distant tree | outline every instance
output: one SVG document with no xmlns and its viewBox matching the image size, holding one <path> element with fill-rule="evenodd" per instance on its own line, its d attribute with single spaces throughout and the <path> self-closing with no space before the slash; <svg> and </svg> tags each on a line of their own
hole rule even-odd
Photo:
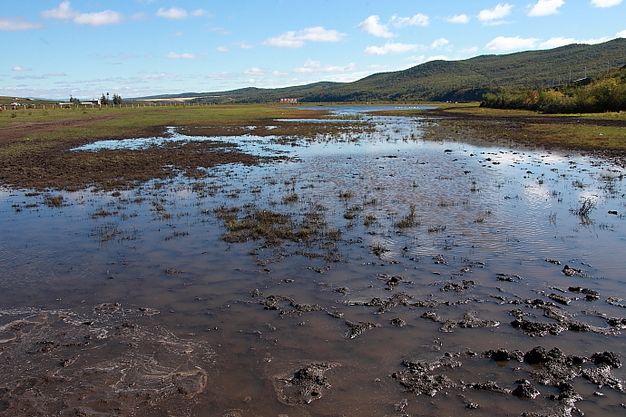
<svg viewBox="0 0 626 417">
<path fill-rule="evenodd" d="M 108 92 L 106 96 L 104 93 L 103 93 L 100 99 L 101 106 L 102 105 L 108 105 L 109 103 L 108 94 Z"/>
<path fill-rule="evenodd" d="M 112 101 L 114 105 L 118 105 L 122 104 L 122 98 L 121 96 L 117 94 L 113 94 L 113 96 Z"/>
<path fill-rule="evenodd" d="M 69 101 L 70 103 L 79 104 L 80 102 L 80 100 L 79 99 L 74 97 L 71 94 L 70 97 Z"/>
</svg>

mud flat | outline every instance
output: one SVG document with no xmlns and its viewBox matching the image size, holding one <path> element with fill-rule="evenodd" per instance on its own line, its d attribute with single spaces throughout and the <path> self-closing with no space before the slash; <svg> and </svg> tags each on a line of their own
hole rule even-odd
<svg viewBox="0 0 626 417">
<path fill-rule="evenodd" d="M 273 120 L 225 129 L 171 125 L 164 135 L 67 142 L 59 157 L 109 160 L 112 153 L 124 152 L 124 160 L 149 161 L 147 169 L 130 181 L 119 181 L 119 171 L 104 172 L 82 184 L 76 174 L 69 186 L 45 176 L 20 188 L 4 186 L 0 196 L 0 416 L 82 415 L 89 416 L 430 416 L 460 413 L 475 416 L 622 416 L 626 410 L 624 351 L 626 344 L 626 287 L 622 255 L 626 250 L 626 170 L 613 160 L 578 152 L 479 142 L 469 135 L 466 140 L 431 140 L 428 135 L 434 121 L 418 117 L 368 116 L 363 108 L 343 109 L 337 118 L 308 123 Z M 234 158 L 211 163 L 212 153 L 232 154 Z M 174 159 L 185 147 L 183 163 Z"/>
</svg>

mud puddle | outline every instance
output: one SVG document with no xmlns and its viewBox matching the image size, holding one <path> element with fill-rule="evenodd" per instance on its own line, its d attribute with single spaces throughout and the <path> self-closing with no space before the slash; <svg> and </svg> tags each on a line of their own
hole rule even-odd
<svg viewBox="0 0 626 417">
<path fill-rule="evenodd" d="M 0 192 L 0 415 L 344 416 L 503 415 L 624 415 L 626 309 L 623 254 L 626 250 L 624 170 L 600 159 L 551 151 L 479 146 L 468 143 L 424 141 L 421 120 L 367 115 L 373 131 L 315 138 L 225 138 L 241 147 L 249 140 L 257 142 L 247 152 L 285 152 L 287 160 L 260 166 L 229 165 L 206 169 L 206 177 L 153 180 L 133 189 L 113 192 L 30 192 L 5 189 Z"/>
</svg>

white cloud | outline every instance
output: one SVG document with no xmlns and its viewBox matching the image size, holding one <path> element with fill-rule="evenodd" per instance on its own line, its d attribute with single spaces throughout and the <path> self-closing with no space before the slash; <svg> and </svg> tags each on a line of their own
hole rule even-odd
<svg viewBox="0 0 626 417">
<path fill-rule="evenodd" d="M 70 1 L 62 1 L 56 8 L 44 11 L 42 14 L 42 17 L 49 19 L 70 20 L 74 18 L 76 12 L 71 9 Z"/>
<path fill-rule="evenodd" d="M 626 38 L 626 30 L 625 30 L 618 32 L 616 35 L 617 38 Z"/>
<path fill-rule="evenodd" d="M 536 4 L 531 7 L 528 13 L 529 16 L 545 16 L 552 15 L 558 13 L 558 9 L 560 8 L 565 4 L 565 0 L 538 0 Z"/>
<path fill-rule="evenodd" d="M 429 16 L 424 14 L 418 13 L 413 16 L 407 17 L 392 16 L 391 21 L 396 27 L 416 26 L 420 26 L 424 27 L 428 26 L 430 21 Z"/>
<path fill-rule="evenodd" d="M 396 36 L 389 31 L 388 27 L 380 22 L 380 17 L 376 15 L 371 15 L 361 22 L 358 26 L 361 30 L 369 34 L 377 37 L 386 38 L 390 38 Z"/>
<path fill-rule="evenodd" d="M 12 67 L 12 71 L 15 72 L 24 72 L 31 71 L 31 68 L 24 67 L 19 65 L 16 65 Z"/>
<path fill-rule="evenodd" d="M 251 46 L 248 42 L 243 41 L 241 42 L 240 42 L 236 45 L 241 49 L 252 49 L 252 44 Z"/>
<path fill-rule="evenodd" d="M 506 51 L 524 49 L 531 49 L 535 47 L 537 43 L 538 39 L 534 38 L 523 38 L 518 36 L 514 37 L 509 37 L 499 36 L 490 41 L 486 46 L 487 49 L 497 51 Z"/>
<path fill-rule="evenodd" d="M 382 46 L 369 46 L 365 49 L 364 53 L 367 55 L 371 55 L 380 56 L 390 54 L 395 54 L 408 52 L 415 49 L 419 46 L 414 44 L 396 43 L 387 43 Z"/>
<path fill-rule="evenodd" d="M 506 3 L 498 3 L 494 8 L 481 10 L 478 15 L 478 20 L 485 24 L 494 25 L 503 23 L 504 18 L 511 14 L 513 7 L 513 5 Z"/>
<path fill-rule="evenodd" d="M 622 3 L 622 0 L 591 0 L 591 4 L 595 7 L 602 8 L 607 8 L 616 6 Z"/>
<path fill-rule="evenodd" d="M 35 75 L 17 75 L 13 77 L 14 79 L 19 80 L 48 80 L 52 78 L 65 77 L 68 75 L 65 73 L 43 73 L 45 74 Z"/>
<path fill-rule="evenodd" d="M 170 52 L 165 56 L 169 59 L 195 59 L 195 55 L 191 53 L 182 53 Z"/>
<path fill-rule="evenodd" d="M 578 40 L 577 43 L 588 44 L 597 44 L 606 42 L 612 39 L 611 37 L 605 37 L 607 36 L 598 38 L 593 38 L 582 40 Z"/>
<path fill-rule="evenodd" d="M 225 53 L 229 52 L 229 49 L 228 48 L 223 46 L 220 46 L 216 48 L 216 51 L 221 53 Z"/>
<path fill-rule="evenodd" d="M 30 22 L 18 19 L 19 20 L 11 19 L 4 19 L 0 18 L 0 31 L 22 31 L 40 28 L 42 26 L 37 23 Z"/>
<path fill-rule="evenodd" d="M 469 15 L 463 14 L 459 14 L 450 17 L 446 19 L 448 23 L 459 24 L 465 24 L 469 23 L 470 19 Z"/>
<path fill-rule="evenodd" d="M 256 77 L 263 76 L 265 73 L 265 71 L 260 68 L 256 67 L 252 67 L 244 71 L 244 74 L 250 76 Z"/>
<path fill-rule="evenodd" d="M 185 9 L 180 8 L 176 7 L 171 7 L 169 8 L 159 8 L 156 13 L 156 16 L 172 20 L 180 20 L 185 19 L 190 16 L 199 17 L 210 15 L 207 11 L 203 9 L 196 9 L 190 12 Z"/>
<path fill-rule="evenodd" d="M 441 38 L 437 39 L 431 43 L 431 48 L 436 49 L 436 48 L 440 48 L 446 46 L 451 42 L 445 38 Z"/>
<path fill-rule="evenodd" d="M 329 30 L 319 26 L 317 27 L 312 27 L 297 31 L 289 31 L 275 37 L 267 39 L 264 44 L 277 47 L 296 48 L 302 47 L 307 42 L 338 42 L 346 35 L 335 30 Z"/>
<path fill-rule="evenodd" d="M 99 12 L 83 13 L 72 9 L 69 1 L 63 1 L 55 8 L 42 12 L 42 17 L 48 19 L 53 19 L 71 21 L 77 24 L 85 25 L 98 26 L 115 24 L 119 23 L 123 20 L 123 16 L 118 12 L 110 10 L 106 10 Z"/>
<path fill-rule="evenodd" d="M 196 17 L 200 17 L 208 15 L 208 13 L 206 10 L 202 9 L 197 9 L 191 12 L 192 17 L 193 16 Z"/>
<path fill-rule="evenodd" d="M 356 66 L 353 62 L 345 66 L 329 65 L 323 65 L 318 61 L 311 60 L 307 60 L 303 66 L 294 69 L 294 72 L 302 74 L 309 74 L 313 73 L 317 74 L 322 73 L 342 73 L 355 71 L 354 70 Z"/>
<path fill-rule="evenodd" d="M 544 48 L 549 49 L 576 43 L 579 44 L 587 44 L 591 45 L 606 42 L 612 39 L 611 37 L 605 37 L 585 39 L 579 39 L 564 37 L 554 37 L 542 42 L 538 45 L 540 48 Z M 620 34 L 626 37 L 626 30 L 615 35 L 620 38 Z"/>
<path fill-rule="evenodd" d="M 120 13 L 114 11 L 108 10 L 104 10 L 106 11 L 91 13 L 80 13 L 74 18 L 74 22 L 78 24 L 97 26 L 115 24 L 122 22 L 122 17 Z"/>
<path fill-rule="evenodd" d="M 424 63 L 433 61 L 438 60 L 449 60 L 448 56 L 442 55 L 437 55 L 429 56 L 421 55 L 419 56 L 414 56 L 409 59 L 413 65 L 419 65 Z"/>
<path fill-rule="evenodd" d="M 549 49 L 556 48 L 562 46 L 568 45 L 573 43 L 577 43 L 577 40 L 573 38 L 561 37 L 553 37 L 539 44 L 539 47 L 545 49 Z"/>
<path fill-rule="evenodd" d="M 184 19 L 188 16 L 188 12 L 184 9 L 172 7 L 168 9 L 164 8 L 159 8 L 156 13 L 157 16 L 160 17 L 173 20 L 179 20 Z"/>
</svg>

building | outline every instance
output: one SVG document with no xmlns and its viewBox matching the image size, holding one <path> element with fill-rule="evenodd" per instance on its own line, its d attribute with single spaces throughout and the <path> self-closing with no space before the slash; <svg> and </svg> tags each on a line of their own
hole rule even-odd
<svg viewBox="0 0 626 417">
<path fill-rule="evenodd" d="M 97 100 L 91 100 L 81 101 L 80 104 L 84 106 L 100 106 L 101 104 L 101 100 L 99 99 Z"/>
<path fill-rule="evenodd" d="M 281 104 L 298 104 L 298 99 L 296 98 L 281 98 L 280 101 Z"/>
</svg>

